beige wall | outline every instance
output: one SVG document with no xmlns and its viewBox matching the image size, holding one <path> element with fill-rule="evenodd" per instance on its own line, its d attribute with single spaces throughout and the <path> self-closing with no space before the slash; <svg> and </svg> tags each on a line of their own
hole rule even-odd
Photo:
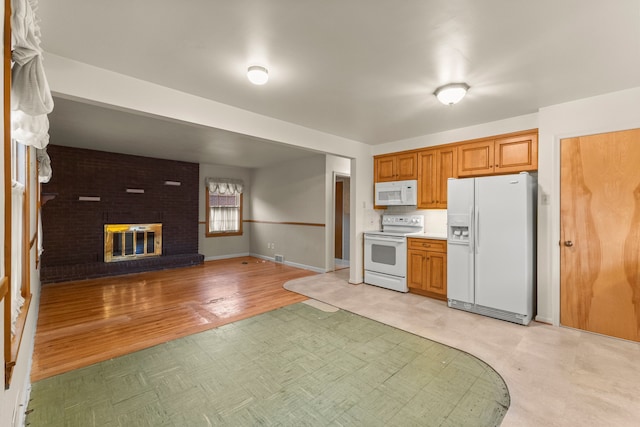
<svg viewBox="0 0 640 427">
<path fill-rule="evenodd" d="M 273 258 L 276 254 L 283 255 L 286 262 L 314 268 L 323 272 L 325 268 L 325 227 L 303 225 L 279 224 L 285 222 L 325 224 L 325 188 L 326 182 L 325 155 L 316 154 L 309 157 L 264 168 L 253 170 L 252 174 L 251 205 L 251 219 L 255 221 L 266 221 L 275 223 L 251 223 L 251 252 L 258 256 Z M 274 248 L 267 248 L 268 243 L 274 243 Z"/>
<path fill-rule="evenodd" d="M 243 218 L 251 218 L 251 170 L 246 168 L 233 167 L 217 165 L 200 164 L 199 174 L 200 178 L 199 191 L 199 224 L 198 249 L 199 253 L 205 256 L 205 260 L 219 259 L 247 255 L 250 253 L 250 228 L 246 222 L 243 226 L 243 236 L 217 237 L 206 237 L 206 202 L 205 179 L 209 177 L 214 178 L 228 178 L 239 179 L 243 181 L 245 185 L 243 196 Z"/>
<path fill-rule="evenodd" d="M 281 163 L 267 168 L 251 169 L 205 164 L 200 164 L 199 229 L 199 253 L 203 254 L 206 260 L 225 258 L 250 254 L 265 258 L 272 259 L 276 254 L 283 255 L 286 263 L 318 271 L 333 270 L 333 244 L 325 245 L 325 240 L 333 241 L 333 187 L 334 172 L 348 177 L 350 168 L 350 159 L 328 155 L 314 154 L 304 159 Z M 325 225 L 319 226 L 244 222 L 243 236 L 206 238 L 205 233 L 206 208 L 204 180 L 208 177 L 221 177 L 241 179 L 245 182 L 243 217 L 247 220 L 277 222 L 299 222 Z"/>
</svg>

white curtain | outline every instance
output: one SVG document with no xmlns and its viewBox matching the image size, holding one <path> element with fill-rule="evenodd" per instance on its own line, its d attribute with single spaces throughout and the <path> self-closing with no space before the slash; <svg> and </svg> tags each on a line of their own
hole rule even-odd
<svg viewBox="0 0 640 427">
<path fill-rule="evenodd" d="M 12 79 L 11 98 L 12 120 L 12 138 L 23 144 L 43 148 L 49 143 L 49 122 L 46 115 L 53 110 L 53 101 L 51 93 L 44 71 L 42 52 L 40 45 L 40 31 L 36 12 L 38 5 L 37 0 L 12 0 L 12 15 L 11 19 L 12 37 Z"/>
<path fill-rule="evenodd" d="M 36 156 L 38 164 L 38 172 L 39 174 L 38 179 L 40 183 L 48 183 L 52 175 L 52 171 L 50 162 L 50 158 L 45 147 L 42 149 L 36 149 Z"/>
<path fill-rule="evenodd" d="M 15 331 L 17 319 L 25 300 L 22 295 L 22 271 L 24 236 L 23 235 L 23 214 L 24 192 L 24 186 L 15 181 L 12 184 L 12 212 L 11 225 L 12 237 L 11 282 L 10 286 L 12 302 L 11 305 L 11 329 L 12 335 L 15 335 Z"/>
<path fill-rule="evenodd" d="M 212 193 L 216 192 L 223 195 L 241 194 L 244 188 L 244 184 L 242 180 L 222 178 L 206 178 L 205 182 L 210 192 Z"/>
<path fill-rule="evenodd" d="M 239 204 L 236 206 L 216 206 L 210 207 L 209 226 L 209 232 L 227 232 L 238 231 L 240 228 L 240 213 Z M 231 196 L 235 198 L 236 196 Z"/>
</svg>

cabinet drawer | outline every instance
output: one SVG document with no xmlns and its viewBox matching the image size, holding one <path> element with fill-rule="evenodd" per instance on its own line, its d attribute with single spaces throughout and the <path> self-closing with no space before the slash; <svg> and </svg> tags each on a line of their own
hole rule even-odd
<svg viewBox="0 0 640 427">
<path fill-rule="evenodd" d="M 408 238 L 408 249 L 419 249 L 437 252 L 446 252 L 447 248 L 447 242 L 444 240 L 436 240 L 416 238 Z"/>
</svg>

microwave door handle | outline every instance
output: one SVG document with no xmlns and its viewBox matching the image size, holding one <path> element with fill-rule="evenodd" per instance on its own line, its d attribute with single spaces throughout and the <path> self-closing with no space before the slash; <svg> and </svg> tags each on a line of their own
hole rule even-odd
<svg viewBox="0 0 640 427">
<path fill-rule="evenodd" d="M 403 204 L 406 202 L 407 198 L 407 189 L 405 185 L 401 186 L 401 198 L 400 203 Z"/>
</svg>

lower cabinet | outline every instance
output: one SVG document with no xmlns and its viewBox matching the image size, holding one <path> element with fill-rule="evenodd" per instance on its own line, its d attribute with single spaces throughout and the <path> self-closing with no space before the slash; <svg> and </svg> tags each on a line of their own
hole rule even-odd
<svg viewBox="0 0 640 427">
<path fill-rule="evenodd" d="M 447 266 L 446 241 L 416 238 L 408 238 L 407 277 L 407 281 L 410 292 L 426 296 L 443 300 L 447 300 L 447 282 L 446 278 Z"/>
</svg>

